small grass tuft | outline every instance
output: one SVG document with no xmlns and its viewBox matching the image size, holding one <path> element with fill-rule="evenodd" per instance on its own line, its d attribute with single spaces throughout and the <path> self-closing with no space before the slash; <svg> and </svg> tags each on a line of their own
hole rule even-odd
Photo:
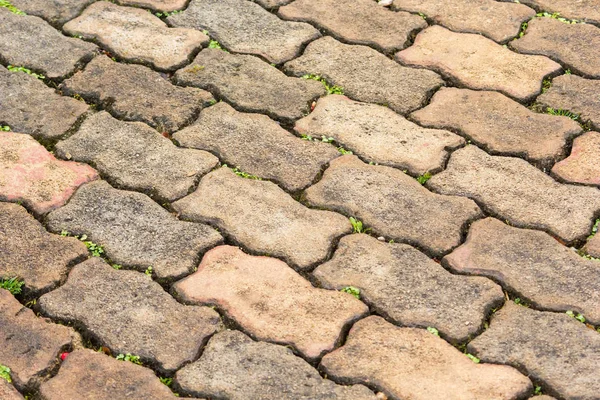
<svg viewBox="0 0 600 400">
<path fill-rule="evenodd" d="M 343 95 L 345 90 L 341 87 L 336 85 L 330 85 L 324 78 L 319 75 L 312 74 L 308 74 L 301 77 L 304 79 L 314 80 L 322 83 L 326 89 L 329 95 L 330 94 L 336 94 Z"/>
<path fill-rule="evenodd" d="M 171 386 L 173 382 L 173 378 L 164 377 L 160 377 L 160 382 L 169 387 L 171 387 Z"/>
<path fill-rule="evenodd" d="M 20 294 L 22 292 L 22 288 L 24 284 L 24 281 L 20 280 L 16 277 L 11 277 L 13 278 L 1 278 L 0 281 L 0 288 L 8 290 L 11 294 L 16 295 Z"/>
<path fill-rule="evenodd" d="M 339 291 L 344 292 L 350 294 L 356 298 L 360 300 L 360 289 L 357 288 L 352 286 L 348 286 L 344 288 Z"/>
<path fill-rule="evenodd" d="M 145 271 L 144 273 L 148 276 L 152 276 L 153 272 L 153 267 L 151 266 L 149 266 Z"/>
<path fill-rule="evenodd" d="M 8 1 L 6 0 L 0 0 L 0 7 L 6 8 L 13 13 L 19 15 L 26 15 L 26 13 L 25 13 L 14 6 Z"/>
<path fill-rule="evenodd" d="M 37 74 L 26 68 L 21 66 L 15 66 L 9 65 L 8 64 L 7 69 L 12 72 L 23 72 L 36 78 L 43 80 L 45 79 L 45 75 Z"/>
<path fill-rule="evenodd" d="M 426 172 L 426 173 L 417 177 L 416 180 L 422 185 L 423 185 L 433 176 L 428 172 Z"/>
<path fill-rule="evenodd" d="M 586 322 L 586 318 L 583 315 L 573 311 L 569 310 L 570 311 L 566 311 L 566 314 L 574 318 L 579 321 L 579 322 L 584 323 Z"/>
<path fill-rule="evenodd" d="M 262 180 L 260 177 L 244 172 L 238 167 L 232 168 L 227 165 L 228 164 L 223 164 L 222 167 L 227 168 L 228 168 L 237 175 L 243 178 L 247 179 L 258 180 Z"/>
<path fill-rule="evenodd" d="M 563 116 L 565 116 L 575 121 L 579 121 L 580 117 L 580 115 L 572 112 L 568 110 L 558 109 L 556 109 L 548 107 L 545 112 L 550 115 Z"/>
<path fill-rule="evenodd" d="M 158 12 L 154 13 L 154 15 L 160 18 L 165 17 L 165 18 L 174 15 L 178 14 L 182 12 L 182 10 L 175 10 L 177 11 L 167 12 Z M 152 13 L 149 9 L 148 11 L 151 13 Z"/>
<path fill-rule="evenodd" d="M 359 220 L 354 217 L 350 217 L 349 220 L 353 228 L 353 233 L 367 233 L 371 231 L 371 229 L 369 228 L 364 228 L 362 221 Z"/>
<path fill-rule="evenodd" d="M 11 129 L 10 126 L 4 125 L 0 125 L 0 131 L 8 132 L 12 130 Z"/>
<path fill-rule="evenodd" d="M 477 364 L 479 364 L 481 360 L 475 356 L 469 353 L 466 353 L 466 356 L 472 361 Z"/>
<path fill-rule="evenodd" d="M 103 248 L 103 246 L 97 244 L 91 241 L 87 240 L 88 239 L 87 235 L 84 234 L 80 236 L 76 236 L 87 248 L 89 250 L 93 257 L 102 257 L 105 252 Z M 62 236 L 62 231 L 61 234 Z"/>
<path fill-rule="evenodd" d="M 567 24 L 571 24 L 584 23 L 583 21 L 573 19 L 569 19 L 562 17 L 560 17 L 560 13 L 556 12 L 552 13 L 545 12 L 541 12 L 536 14 L 537 17 L 551 18 Z"/>
<path fill-rule="evenodd" d="M 12 381 L 11 376 L 11 369 L 8 367 L 0 364 L 0 378 L 4 379 L 5 380 L 9 383 L 13 382 Z"/>
<path fill-rule="evenodd" d="M 129 353 L 125 354 L 120 354 L 116 356 L 116 359 L 122 361 L 128 361 L 138 365 L 142 365 L 142 363 L 139 356 L 133 355 Z"/>
<path fill-rule="evenodd" d="M 439 332 L 436 328 L 432 327 L 427 327 L 427 331 L 432 334 L 439 337 Z"/>
</svg>

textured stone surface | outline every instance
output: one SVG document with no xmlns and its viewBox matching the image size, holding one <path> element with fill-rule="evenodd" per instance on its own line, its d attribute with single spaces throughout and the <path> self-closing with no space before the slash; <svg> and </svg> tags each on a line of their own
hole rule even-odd
<svg viewBox="0 0 600 400">
<path fill-rule="evenodd" d="M 0 397 L 4 400 L 23 400 L 24 398 L 12 385 L 5 380 L 4 379 L 0 379 Z"/>
<path fill-rule="evenodd" d="M 503 303 L 504 296 L 500 287 L 489 280 L 476 277 L 461 277 L 450 274 L 439 265 L 420 252 L 405 244 L 387 244 L 367 235 L 349 235 L 342 238 L 332 260 L 318 267 L 313 273 L 321 285 L 326 288 L 340 290 L 349 286 L 360 288 L 360 298 L 371 306 L 377 313 L 402 326 L 435 327 L 446 337 L 453 342 L 464 342 L 481 330 L 487 313 L 493 308 Z"/>
<path fill-rule="evenodd" d="M 380 317 L 372 316 L 358 322 L 352 327 L 345 345 L 324 357 L 320 365 L 327 375 L 337 381 L 347 383 L 367 383 L 389 394 L 395 399 L 429 400 L 433 398 L 452 400 L 470 400 L 481 399 L 496 400 L 521 398 L 532 390 L 532 384 L 527 378 L 511 367 L 498 365 L 478 365 L 469 360 L 466 356 L 444 341 L 422 329 L 408 328 L 400 328 L 388 323 Z"/>
<path fill-rule="evenodd" d="M 432 177 L 428 182 L 428 186 L 437 192 L 451 195 L 466 196 L 473 199 L 491 214 L 505 220 L 517 226 L 548 231 L 568 242 L 585 238 L 590 232 L 593 218 L 600 209 L 600 190 L 593 188 L 561 184 L 523 160 L 510 157 L 491 156 L 474 146 L 468 146 L 453 153 L 445 171 Z"/>
<path fill-rule="evenodd" d="M 26 133 L 44 141 L 54 140 L 65 134 L 88 109 L 85 103 L 66 97 L 60 96 L 38 79 L 25 73 L 17 72 L 11 72 L 0 66 L 0 111 L 0 120 L 2 124 L 9 125 L 13 131 Z"/>
<path fill-rule="evenodd" d="M 600 235 L 596 233 L 592 238 L 588 239 L 588 240 L 584 248 L 587 254 L 588 254 L 593 257 L 600 258 Z"/>
<path fill-rule="evenodd" d="M 323 136 L 334 138 L 337 143 L 368 161 L 405 169 L 416 175 L 441 170 L 448 155 L 447 149 L 454 149 L 465 143 L 464 139 L 450 132 L 441 130 L 425 129 L 407 120 L 388 108 L 373 104 L 355 102 L 343 96 L 331 95 L 319 99 L 313 112 L 304 118 L 296 122 L 294 129 L 299 133 L 314 136 L 317 140 Z"/>
<path fill-rule="evenodd" d="M 190 28 L 201 30 L 208 30 L 210 35 L 219 42 L 227 49 L 233 52 L 257 55 L 265 59 L 270 63 L 279 64 L 296 57 L 304 45 L 310 41 L 320 37 L 320 32 L 310 25 L 306 23 L 284 21 L 264 9 L 257 4 L 246 0 L 191 0 L 185 12 L 168 17 L 168 22 L 174 26 Z"/>
<path fill-rule="evenodd" d="M 544 232 L 511 227 L 496 219 L 487 218 L 472 223 L 466 242 L 443 259 L 444 263 L 457 273 L 486 276 L 499 282 L 507 289 L 513 292 L 522 299 L 538 308 L 557 312 L 571 310 L 583 313 L 592 324 L 600 324 L 600 263 L 585 259 Z"/>
<path fill-rule="evenodd" d="M 97 0 L 14 0 L 10 0 L 10 3 L 27 14 L 41 17 L 53 25 L 59 27 L 69 20 L 74 18 L 80 14 L 87 6 Z"/>
<path fill-rule="evenodd" d="M 81 349 L 70 353 L 62 365 L 56 377 L 41 385 L 40 395 L 43 400 L 61 400 L 65 399 L 98 400 L 129 399 L 160 400 L 177 398 L 166 385 L 162 384 L 156 375 L 149 369 L 134 364 L 130 362 L 116 360 L 100 352 L 96 352 L 88 349 Z"/>
<path fill-rule="evenodd" d="M 212 100 L 212 94 L 196 88 L 183 88 L 173 85 L 159 74 L 143 66 L 117 63 L 104 56 L 98 56 L 87 65 L 85 71 L 76 74 L 61 85 L 62 92 L 67 95 L 73 95 L 77 94 L 88 101 L 99 105 L 119 119 L 144 122 L 162 132 L 171 133 L 180 129 L 192 122 L 203 107 Z"/>
<path fill-rule="evenodd" d="M 281 6 L 291 3 L 291 2 L 295 0 L 256 0 L 255 2 L 268 9 L 272 9 Z"/>
<path fill-rule="evenodd" d="M 326 93 L 323 85 L 315 81 L 288 77 L 276 68 L 269 65 L 256 57 L 248 55 L 235 55 L 216 49 L 205 49 L 199 53 L 193 64 L 178 71 L 175 75 L 175 79 L 178 84 L 199 87 L 210 91 L 217 97 L 223 99 L 232 104 L 241 111 L 263 113 L 275 118 L 290 122 L 301 117 L 309 112 L 309 103 L 314 99 Z"/>
<path fill-rule="evenodd" d="M 0 57 L 5 63 L 17 66 L 22 66 L 43 74 L 49 79 L 60 79 L 72 73 L 76 67 L 92 58 L 97 46 L 78 39 L 66 37 L 39 17 L 17 15 L 0 6 L 0 35 L 2 39 L 0 43 Z"/>
<path fill-rule="evenodd" d="M 64 237 L 48 234 L 41 224 L 37 221 L 21 206 L 7 203 L 0 203 L 0 277 L 18 277 L 26 283 L 23 289 L 27 292 L 37 293 L 49 290 L 65 279 L 70 266 L 87 258 L 88 254 L 86 246 L 75 238 Z"/>
<path fill-rule="evenodd" d="M 547 56 L 564 65 L 575 73 L 593 78 L 600 78 L 600 29 L 590 24 L 568 24 L 553 18 L 541 17 L 529 21 L 525 36 L 511 43 L 511 47 L 524 54 L 538 54 Z"/>
<path fill-rule="evenodd" d="M 395 0 L 391 9 L 424 14 L 434 22 L 456 32 L 480 33 L 498 42 L 504 42 L 518 35 L 522 23 L 536 15 L 534 10 L 521 4 L 503 3 L 491 0 L 458 0 L 450 1 L 428 0 Z"/>
<path fill-rule="evenodd" d="M 117 0 L 116 3 L 126 6 L 130 6 L 147 8 L 156 11 L 167 12 L 171 12 L 184 9 L 188 2 L 188 0 Z"/>
<path fill-rule="evenodd" d="M 203 178 L 195 192 L 173 204 L 174 209 L 185 219 L 210 223 L 216 226 L 235 242 L 240 244 L 250 251 L 282 258 L 289 264 L 300 269 L 308 269 L 325 259 L 330 252 L 333 241 L 351 230 L 351 225 L 345 217 L 328 211 L 312 210 L 300 204 L 273 183 L 237 177 L 232 171 L 226 168 L 221 168 L 210 173 Z"/>
<path fill-rule="evenodd" d="M 427 27 L 427 23 L 419 16 L 403 12 L 394 12 L 377 4 L 371 0 L 296 0 L 290 4 L 282 7 L 278 11 L 279 16 L 288 20 L 308 22 L 325 30 L 335 37 L 339 38 L 345 42 L 364 45 L 373 46 L 382 51 L 389 52 L 405 48 L 412 33 L 423 28 Z"/>
<path fill-rule="evenodd" d="M 546 393 L 560 398 L 577 399 L 595 399 L 600 391 L 597 367 L 600 362 L 600 335 L 568 315 L 549 312 L 539 312 L 508 302 L 492 319 L 489 329 L 468 345 L 468 350 L 479 357 L 484 362 L 489 362 L 513 365 L 528 374 L 532 379 L 543 382 Z"/>
<path fill-rule="evenodd" d="M 135 271 L 115 270 L 100 258 L 93 258 L 74 267 L 70 273 L 66 284 L 40 298 L 38 304 L 43 313 L 55 319 L 74 323 L 111 350 L 114 354 L 129 353 L 139 356 L 141 360 L 155 364 L 162 371 L 172 371 L 180 367 L 184 363 L 194 360 L 203 344 L 218 328 L 220 321 L 219 316 L 214 310 L 204 307 L 181 305 L 174 299 L 158 284 L 145 275 Z"/>
<path fill-rule="evenodd" d="M 460 244 L 462 227 L 469 221 L 481 215 L 481 211 L 474 202 L 465 198 L 444 196 L 431 193 L 415 180 L 397 169 L 383 166 L 374 166 L 363 163 L 355 156 L 347 155 L 334 160 L 324 174 L 323 179 L 305 191 L 306 199 L 311 205 L 333 210 L 357 217 L 377 235 L 382 235 L 387 238 L 416 245 L 438 256 Z"/>
<path fill-rule="evenodd" d="M 541 92 L 542 81 L 545 76 L 561 71 L 561 66 L 547 57 L 517 54 L 480 35 L 452 32 L 440 26 L 431 26 L 417 35 L 413 46 L 396 54 L 396 59 L 404 64 L 433 69 L 441 74 L 458 86 L 465 86 L 472 89 L 499 91 L 521 101 L 528 101 Z"/>
<path fill-rule="evenodd" d="M 347 293 L 314 288 L 311 283 L 281 261 L 274 258 L 251 256 L 232 246 L 220 246 L 206 253 L 196 272 L 173 285 L 173 289 L 183 301 L 196 304 L 215 305 L 238 324 L 247 332 L 260 340 L 293 346 L 299 353 L 310 359 L 316 359 L 332 349 L 341 342 L 341 333 L 345 326 L 365 315 L 368 311 L 368 307 Z"/>
<path fill-rule="evenodd" d="M 17 133 L 0 131 L 0 201 L 19 202 L 38 215 L 44 214 L 65 204 L 80 185 L 98 178 L 95 170 L 87 165 L 78 163 L 58 160 L 41 145 L 28 135 Z"/>
<path fill-rule="evenodd" d="M 572 149 L 569 157 L 554 165 L 551 172 L 563 180 L 569 182 L 593 185 L 600 185 L 600 132 L 588 132 L 574 140 Z"/>
<path fill-rule="evenodd" d="M 201 32 L 193 29 L 171 28 L 159 18 L 143 9 L 124 7 L 105 1 L 98 1 L 89 6 L 79 17 L 66 23 L 63 28 L 66 33 L 73 35 L 79 35 L 88 40 L 94 40 L 111 52 L 126 61 L 151 65 L 155 68 L 162 70 L 174 70 L 186 64 L 194 52 L 208 43 L 208 37 Z"/>
<path fill-rule="evenodd" d="M 432 92 L 443 84 L 443 80 L 434 72 L 422 69 L 407 68 L 402 66 L 373 49 L 365 46 L 347 45 L 337 41 L 330 37 L 325 37 L 309 44 L 302 56 L 285 64 L 285 70 L 296 76 L 301 76 L 307 74 L 316 74 L 322 76 L 331 84 L 343 87 L 345 94 L 352 99 L 360 101 L 387 105 L 394 110 L 402 114 L 409 112 L 422 106 Z"/>
<path fill-rule="evenodd" d="M 154 275 L 160 278 L 175 278 L 189 273 L 197 264 L 200 254 L 221 242 L 222 238 L 217 232 L 205 225 L 180 221 L 144 194 L 114 189 L 104 181 L 97 181 L 80 188 L 67 205 L 49 214 L 47 218 L 47 227 L 54 232 L 67 231 L 75 235 L 86 234 L 90 240 L 104 247 L 107 256 L 115 263 L 143 270 L 152 265 Z"/>
<path fill-rule="evenodd" d="M 582 122 L 589 123 L 597 130 L 600 130 L 600 99 L 597 94 L 600 92 L 600 80 L 587 79 L 574 75 L 563 75 L 553 79 L 551 88 L 545 93 L 539 96 L 536 100 L 540 105 L 557 109 L 567 110 L 580 115 Z"/>
<path fill-rule="evenodd" d="M 237 167 L 244 172 L 277 182 L 286 190 L 296 191 L 310 185 L 328 162 L 340 154 L 335 148 L 327 143 L 306 141 L 296 137 L 282 128 L 275 122 L 264 115 L 240 113 L 226 103 L 221 102 L 203 111 L 194 125 L 176 133 L 174 137 L 182 146 L 205 150 L 218 154 L 222 162 Z"/>
<path fill-rule="evenodd" d="M 9 367 L 13 384 L 20 390 L 31 390 L 39 384 L 43 376 L 49 372 L 58 365 L 58 356 L 60 352 L 68 348 L 72 343 L 73 330 L 64 326 L 49 323 L 35 316 L 34 312 L 20 304 L 7 290 L 0 289 L 0 350 L 0 364 Z"/>
<path fill-rule="evenodd" d="M 255 342 L 241 332 L 235 331 L 224 331 L 211 338 L 200 359 L 177 372 L 177 382 L 185 392 L 210 398 L 225 398 L 233 400 L 257 399 L 266 400 L 322 400 L 337 399 L 376 400 L 375 394 L 365 387 L 358 385 L 350 387 L 337 385 L 330 381 L 322 378 L 316 370 L 302 359 L 294 355 L 289 348 L 262 342 Z"/>
<path fill-rule="evenodd" d="M 86 119 L 76 134 L 56 144 L 56 153 L 61 157 L 92 164 L 97 168 L 100 174 L 119 188 L 146 192 L 162 201 L 173 201 L 186 195 L 194 188 L 195 184 L 203 174 L 207 173 L 218 164 L 218 159 L 210 153 L 192 149 L 181 149 L 155 130 L 140 122 L 123 122 L 116 119 L 106 112 L 100 112 Z"/>
<path fill-rule="evenodd" d="M 434 128 L 449 129 L 459 132 L 482 146 L 492 153 L 524 156 L 533 161 L 544 161 L 548 164 L 565 154 L 566 141 L 582 131 L 579 124 L 567 117 L 536 113 L 503 95 L 497 92 L 450 88 L 443 88 L 433 96 L 428 106 L 411 114 L 412 118 L 421 125 Z"/>
<path fill-rule="evenodd" d="M 589 22 L 600 24 L 600 9 L 598 6 L 597 0 L 542 0 L 521 0 L 522 3 L 532 7 L 539 11 L 556 12 L 560 13 L 560 16 L 566 18 L 583 20 Z M 501 0 L 504 1 L 514 1 L 512 0 Z"/>
</svg>

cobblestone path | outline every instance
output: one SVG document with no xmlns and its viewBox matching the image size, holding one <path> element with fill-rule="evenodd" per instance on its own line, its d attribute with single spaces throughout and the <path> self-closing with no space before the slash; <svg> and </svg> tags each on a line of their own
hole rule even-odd
<svg viewBox="0 0 600 400">
<path fill-rule="evenodd" d="M 0 400 L 158 400 L 180 398 L 216 400 L 600 400 L 600 95 L 600 0 L 395 0 L 386 5 L 367 0 L 0 0 Z"/>
</svg>

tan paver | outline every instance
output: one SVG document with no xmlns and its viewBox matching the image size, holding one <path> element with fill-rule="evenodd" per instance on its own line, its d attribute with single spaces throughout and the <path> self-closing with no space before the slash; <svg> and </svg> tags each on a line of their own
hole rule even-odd
<svg viewBox="0 0 600 400">
<path fill-rule="evenodd" d="M 12 384 L 3 379 L 0 379 L 0 397 L 4 400 L 24 400 L 24 397 L 14 388 Z"/>
<path fill-rule="evenodd" d="M 569 157 L 555 164 L 551 172 L 566 182 L 577 183 L 591 185 L 600 185 L 600 147 L 600 133 L 591 131 L 584 134 L 574 140 L 572 149 Z"/>
<path fill-rule="evenodd" d="M 591 256 L 596 258 L 600 258 L 600 235 L 596 233 L 592 238 L 588 239 L 588 240 L 584 248 L 584 251 Z"/>
<path fill-rule="evenodd" d="M 593 23 L 600 24 L 600 10 L 598 7 L 597 0 L 524 0 L 520 0 L 520 2 L 534 8 L 538 11 L 543 11 L 552 13 L 557 12 L 563 17 L 573 19 L 582 20 Z M 501 0 L 511 2 L 514 0 Z"/>
<path fill-rule="evenodd" d="M 50 1 L 46 0 L 10 0 L 10 3 L 22 11 L 29 15 L 34 15 L 40 17 L 57 27 L 61 26 L 66 22 L 76 17 L 90 4 L 97 0 L 54 0 Z"/>
</svg>

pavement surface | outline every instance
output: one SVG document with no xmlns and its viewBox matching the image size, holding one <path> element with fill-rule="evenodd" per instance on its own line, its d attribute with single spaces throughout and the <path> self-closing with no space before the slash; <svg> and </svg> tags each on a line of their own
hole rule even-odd
<svg viewBox="0 0 600 400">
<path fill-rule="evenodd" d="M 0 399 L 61 400 L 167 399 L 416 400 L 600 400 L 600 135 L 600 3 L 596 0 L 393 0 L 385 5 L 369 0 L 0 0 Z"/>
</svg>

